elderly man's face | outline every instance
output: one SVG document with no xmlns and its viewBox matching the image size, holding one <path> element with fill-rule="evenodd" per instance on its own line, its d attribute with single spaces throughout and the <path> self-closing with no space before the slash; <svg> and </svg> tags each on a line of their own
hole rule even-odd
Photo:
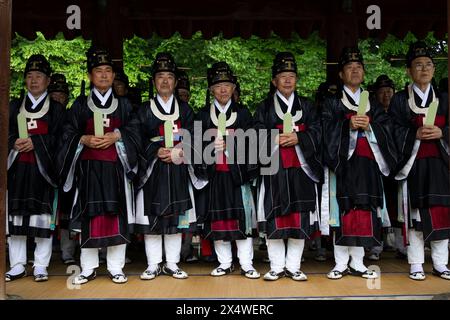
<svg viewBox="0 0 450 320">
<path fill-rule="evenodd" d="M 113 84 L 115 93 L 119 96 L 126 96 L 128 92 L 127 87 L 125 83 L 119 80 L 114 80 Z"/>
<path fill-rule="evenodd" d="M 39 71 L 31 71 L 26 74 L 25 81 L 26 86 L 28 91 L 33 97 L 37 98 L 41 96 L 46 90 L 48 86 L 50 83 L 50 78 L 45 74 Z"/>
<path fill-rule="evenodd" d="M 211 92 L 215 98 L 222 106 L 226 105 L 231 98 L 232 97 L 235 86 L 233 83 L 229 82 L 222 82 L 211 86 Z"/>
<path fill-rule="evenodd" d="M 68 100 L 68 95 L 67 95 L 63 92 L 52 92 L 49 94 L 52 99 L 58 102 L 64 106 L 65 107 L 67 106 Z"/>
<path fill-rule="evenodd" d="M 379 89 L 378 89 L 376 93 L 376 97 L 378 102 L 382 104 L 385 110 L 387 110 L 389 106 L 391 98 L 392 98 L 394 94 L 394 90 L 392 88 L 388 87 L 383 87 Z"/>
<path fill-rule="evenodd" d="M 157 91 L 160 96 L 167 97 L 171 96 L 174 92 L 176 84 L 176 79 L 174 74 L 170 72 L 157 72 L 153 80 Z"/>
<path fill-rule="evenodd" d="M 108 65 L 102 65 L 92 69 L 92 70 L 88 75 L 90 80 L 94 86 L 99 92 L 104 93 L 110 89 L 112 87 L 115 75 L 115 74 L 112 67 Z"/>
<path fill-rule="evenodd" d="M 427 85 L 431 82 L 435 72 L 435 67 L 433 62 L 430 58 L 426 57 L 420 57 L 413 60 L 411 64 L 411 67 L 407 69 L 407 72 L 415 83 L 421 85 Z"/>
<path fill-rule="evenodd" d="M 343 70 L 339 72 L 339 75 L 345 85 L 349 87 L 359 87 L 364 80 L 364 77 L 365 73 L 364 68 L 362 64 L 358 62 L 351 62 L 346 64 L 343 68 Z"/>
<path fill-rule="evenodd" d="M 180 100 L 186 103 L 188 103 L 190 98 L 190 94 L 188 90 L 180 88 L 176 90 L 178 91 L 178 96 Z"/>
<path fill-rule="evenodd" d="M 298 79 L 297 74 L 293 72 L 282 72 L 278 74 L 277 73 L 276 78 L 272 79 L 272 83 L 277 89 L 281 94 L 287 98 L 291 96 L 291 94 L 295 91 L 296 87 L 296 83 Z"/>
</svg>

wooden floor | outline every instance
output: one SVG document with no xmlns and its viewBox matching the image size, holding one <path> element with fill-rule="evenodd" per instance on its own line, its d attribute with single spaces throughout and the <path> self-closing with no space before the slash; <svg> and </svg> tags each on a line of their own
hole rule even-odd
<svg viewBox="0 0 450 320">
<path fill-rule="evenodd" d="M 211 277 L 209 273 L 217 264 L 202 262 L 190 264 L 183 263 L 179 265 L 189 273 L 189 279 L 179 280 L 166 276 L 160 276 L 150 281 L 141 281 L 138 276 L 146 267 L 144 254 L 139 252 L 132 255 L 133 263 L 126 265 L 125 271 L 129 279 L 128 283 L 120 285 L 112 283 L 107 274 L 106 268 L 103 264 L 98 270 L 96 279 L 78 288 L 71 288 L 70 273 L 66 274 L 66 266 L 60 263 L 56 253 L 52 259 L 49 282 L 35 283 L 31 276 L 6 284 L 7 293 L 10 299 L 409 299 L 431 299 L 437 295 L 450 294 L 450 282 L 431 275 L 431 266 L 429 262 L 425 265 L 427 279 L 421 282 L 410 280 L 408 276 L 409 267 L 406 261 L 396 259 L 393 253 L 383 253 L 382 259 L 376 263 L 366 262 L 366 266 L 378 265 L 382 276 L 376 283 L 359 277 L 347 276 L 340 280 L 328 280 L 325 275 L 333 266 L 331 252 L 327 262 L 316 262 L 313 258 L 314 252 L 305 251 L 306 260 L 302 265 L 302 269 L 308 276 L 308 282 L 298 282 L 285 278 L 272 282 L 265 281 L 261 278 L 256 280 L 247 279 L 240 275 L 239 268 L 232 274 L 218 278 Z M 269 270 L 269 264 L 261 262 L 265 252 L 255 251 L 255 267 L 263 274 Z M 31 267 L 28 274 L 32 274 Z"/>
</svg>

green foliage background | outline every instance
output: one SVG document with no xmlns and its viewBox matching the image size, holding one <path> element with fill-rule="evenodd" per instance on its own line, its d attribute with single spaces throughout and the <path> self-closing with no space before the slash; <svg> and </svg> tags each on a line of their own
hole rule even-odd
<svg viewBox="0 0 450 320">
<path fill-rule="evenodd" d="M 326 42 L 313 32 L 308 39 L 302 39 L 296 34 L 292 34 L 291 39 L 283 39 L 274 34 L 265 39 L 254 36 L 247 40 L 240 38 L 224 39 L 221 35 L 205 41 L 200 32 L 196 32 L 191 39 L 184 39 L 177 33 L 167 40 L 155 35 L 149 39 L 134 38 L 124 41 L 124 69 L 130 80 L 130 85 L 142 89 L 144 102 L 148 97 L 148 89 L 150 65 L 158 52 L 167 51 L 173 54 L 178 65 L 186 69 L 191 79 L 191 104 L 196 110 L 204 105 L 206 90 L 207 90 L 206 71 L 215 61 L 227 61 L 239 79 L 242 91 L 241 100 L 253 110 L 257 103 L 265 97 L 269 89 L 272 60 L 278 51 L 291 51 L 295 55 L 299 69 L 299 78 L 298 89 L 300 94 L 313 98 L 317 87 L 326 79 Z M 90 46 L 90 41 L 79 38 L 72 40 L 65 40 L 62 34 L 57 35 L 55 39 L 47 40 L 41 33 L 37 33 L 35 41 L 29 41 L 19 35 L 14 38 L 11 51 L 11 97 L 18 97 L 23 87 L 23 72 L 27 58 L 33 53 L 41 53 L 49 59 L 54 71 L 65 74 L 71 90 L 71 102 L 79 95 L 81 80 L 87 80 L 85 53 Z M 360 41 L 359 45 L 364 55 L 366 63 L 366 85 L 374 82 L 377 76 L 384 73 L 390 76 L 400 89 L 409 80 L 406 74 L 403 61 L 391 63 L 387 60 L 394 56 L 400 57 L 405 54 L 410 43 L 417 40 L 414 35 L 408 34 L 403 40 L 390 36 L 381 42 L 376 39 L 368 39 Z M 430 32 L 425 41 L 434 47 L 437 55 L 446 56 L 447 44 L 446 39 L 437 39 Z M 447 59 L 437 60 L 436 81 L 448 76 Z"/>
</svg>

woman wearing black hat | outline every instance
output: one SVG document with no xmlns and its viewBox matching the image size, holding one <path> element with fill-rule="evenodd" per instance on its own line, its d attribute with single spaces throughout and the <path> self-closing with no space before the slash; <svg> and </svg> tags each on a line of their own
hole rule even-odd
<svg viewBox="0 0 450 320">
<path fill-rule="evenodd" d="M 47 93 L 47 88 L 50 82 L 51 66 L 43 55 L 32 55 L 28 60 L 24 71 L 25 83 L 28 91 L 23 101 L 13 100 L 10 105 L 8 176 L 7 212 L 8 216 L 9 254 L 11 268 L 6 274 L 6 282 L 26 276 L 26 250 L 27 236 L 35 238 L 36 246 L 34 253 L 34 275 L 35 281 L 46 281 L 48 277 L 47 267 L 50 261 L 52 250 L 52 233 L 56 211 L 55 202 L 55 189 L 58 183 L 57 175 L 53 163 L 56 147 L 56 140 L 60 132 L 64 117 L 64 109 L 62 105 L 50 99 Z"/>
<path fill-rule="evenodd" d="M 215 135 L 214 146 L 215 161 L 205 164 L 206 176 L 209 182 L 204 191 L 205 197 L 198 197 L 206 201 L 203 205 L 206 210 L 199 221 L 204 223 L 205 239 L 210 239 L 214 241 L 214 247 L 220 265 L 211 272 L 211 276 L 223 276 L 233 271 L 232 256 L 232 241 L 236 241 L 237 251 L 241 268 L 241 274 L 250 279 L 257 279 L 261 275 L 253 268 L 253 247 L 252 230 L 256 228 L 256 214 L 249 183 L 251 179 L 257 178 L 258 172 L 256 163 L 251 167 L 246 160 L 249 152 L 248 143 L 244 154 L 240 154 L 238 148 L 239 138 L 234 135 L 235 130 L 239 129 L 246 130 L 252 126 L 252 117 L 248 109 L 234 102 L 232 98 L 236 80 L 227 62 L 218 62 L 208 69 L 207 76 L 209 89 L 214 99 L 212 103 L 201 109 L 196 118 L 201 121 L 203 132 L 207 130 L 213 130 Z M 222 129 L 227 132 L 218 132 L 221 116 L 224 125 Z M 230 151 L 233 147 L 234 162 L 230 161 Z M 233 142 L 228 146 L 225 142 Z"/>
<path fill-rule="evenodd" d="M 367 269 L 363 262 L 364 248 L 381 245 L 381 237 L 382 219 L 388 218 L 384 203 L 382 175 L 386 176 L 395 169 L 396 162 L 395 147 L 392 142 L 389 118 L 375 101 L 368 101 L 368 94 L 363 92 L 360 86 L 364 79 L 364 68 L 362 55 L 358 48 L 349 47 L 343 49 L 340 61 L 340 77 L 344 85 L 340 96 L 328 98 L 323 102 L 322 115 L 324 142 L 324 159 L 327 166 L 322 197 L 322 208 L 328 207 L 328 211 L 322 210 L 322 216 L 329 214 L 330 227 L 334 233 L 334 253 L 336 265 L 326 276 L 330 279 L 339 279 L 348 274 L 370 278 L 378 277 L 376 272 Z M 358 110 L 366 104 L 365 109 Z"/>
<path fill-rule="evenodd" d="M 264 275 L 265 280 L 274 281 L 286 275 L 296 281 L 304 281 L 308 278 L 300 269 L 305 240 L 318 235 L 319 225 L 317 190 L 317 184 L 321 179 L 323 170 L 319 158 L 321 135 L 320 121 L 313 103 L 299 96 L 296 91 L 297 75 L 297 66 L 294 56 L 289 52 L 281 52 L 276 55 L 272 68 L 272 84 L 276 90 L 258 106 L 255 116 L 255 127 L 260 130 L 264 129 L 279 132 L 278 141 L 275 152 L 279 152 L 278 169 L 273 175 L 263 175 L 259 188 L 258 217 L 260 231 L 266 233 L 268 254 L 271 268 L 269 272 Z"/>
<path fill-rule="evenodd" d="M 411 266 L 409 277 L 414 280 L 425 280 L 425 273 L 423 269 L 424 257 L 424 242 L 430 242 L 433 265 L 432 274 L 450 281 L 450 271 L 447 266 L 448 262 L 448 244 L 450 236 L 450 199 L 449 166 L 448 97 L 446 93 L 439 93 L 435 87 L 431 84 L 435 69 L 430 48 L 423 42 L 416 42 L 410 46 L 407 56 L 407 71 L 414 83 L 395 95 L 390 105 L 390 111 L 394 119 L 395 141 L 401 156 L 396 179 L 401 181 L 403 198 L 401 210 L 406 230 L 408 261 Z"/>
<path fill-rule="evenodd" d="M 126 244 L 130 242 L 128 226 L 133 220 L 133 209 L 134 194 L 130 183 L 137 170 L 137 154 L 139 146 L 139 124 L 131 118 L 132 106 L 128 100 L 115 95 L 112 88 L 114 77 L 111 58 L 108 52 L 99 48 L 91 48 L 87 54 L 87 67 L 92 89 L 88 96 L 80 95 L 69 110 L 61 139 L 61 150 L 58 156 L 58 161 L 65 191 L 75 188 L 75 199 L 69 226 L 72 231 L 80 233 L 81 247 L 80 261 L 82 270 L 80 274 L 72 280 L 75 285 L 86 283 L 96 277 L 96 269 L 99 265 L 99 248 L 107 247 L 107 267 L 112 281 L 119 284 L 127 282 L 124 271 Z"/>
<path fill-rule="evenodd" d="M 134 232 L 144 234 L 145 245 L 148 267 L 139 277 L 143 280 L 150 280 L 163 273 L 177 279 L 186 279 L 189 275 L 178 266 L 182 242 L 182 232 L 189 231 L 190 224 L 196 222 L 195 205 L 193 197 L 193 185 L 191 179 L 195 180 L 190 174 L 188 165 L 179 160 L 184 156 L 184 147 L 189 147 L 182 143 L 185 134 L 193 132 L 194 113 L 188 104 L 180 101 L 174 95 L 176 83 L 176 65 L 171 53 L 158 53 L 152 67 L 153 82 L 156 88 L 157 95 L 144 104 L 138 111 L 138 117 L 141 124 L 143 141 L 143 158 L 137 197 L 136 221 L 133 226 Z M 166 262 L 161 266 L 163 255 L 163 244 Z M 194 187 L 202 187 L 202 182 L 198 183 Z"/>
</svg>

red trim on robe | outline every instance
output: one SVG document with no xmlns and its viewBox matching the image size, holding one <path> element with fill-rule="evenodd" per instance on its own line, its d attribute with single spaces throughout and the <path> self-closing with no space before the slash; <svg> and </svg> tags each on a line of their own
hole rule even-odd
<svg viewBox="0 0 450 320">
<path fill-rule="evenodd" d="M 301 224 L 300 213 L 298 212 L 294 212 L 287 215 L 279 216 L 275 216 L 275 221 L 276 229 L 299 229 L 301 228 Z"/>
<path fill-rule="evenodd" d="M 201 255 L 204 256 L 210 256 L 213 254 L 211 242 L 210 240 L 201 238 Z"/>
<path fill-rule="evenodd" d="M 356 155 L 374 160 L 375 160 L 374 154 L 373 153 L 371 149 L 368 141 L 366 137 L 358 137 L 357 139 L 357 143 L 355 151 Z"/>
<path fill-rule="evenodd" d="M 35 120 L 37 125 L 37 127 L 33 129 L 28 129 L 29 136 L 30 135 L 47 135 L 48 133 L 48 123 L 47 121 L 39 120 Z M 18 156 L 17 161 L 20 162 L 34 164 L 37 162 L 34 150 L 27 152 L 20 152 Z M 29 120 L 28 118 L 27 121 Z"/>
<path fill-rule="evenodd" d="M 301 164 L 298 158 L 295 148 L 295 146 L 291 146 L 293 147 L 280 147 L 280 154 L 283 168 L 285 169 L 293 167 L 301 167 Z M 306 125 L 304 124 L 299 124 L 298 127 L 298 132 L 302 132 L 306 131 Z M 283 129 L 283 125 L 279 124 L 275 126 L 277 127 L 276 128 L 282 131 Z"/>
<path fill-rule="evenodd" d="M 92 160 L 103 161 L 116 162 L 118 158 L 116 149 L 115 144 L 113 144 L 106 149 L 96 149 L 85 147 L 82 152 L 80 159 L 83 160 Z M 110 127 L 104 127 L 104 133 L 113 132 L 117 128 L 121 127 L 121 119 L 114 117 L 110 117 Z M 85 134 L 90 135 L 95 135 L 94 122 L 93 118 L 87 119 Z"/>
<path fill-rule="evenodd" d="M 18 156 L 18 162 L 28 163 L 32 164 L 36 164 L 36 159 L 35 154 L 33 149 L 32 151 L 26 152 L 20 152 Z"/>
<path fill-rule="evenodd" d="M 416 159 L 420 159 L 432 157 L 436 157 L 439 158 L 440 156 L 439 148 L 437 144 L 437 140 L 422 140 L 417 154 Z M 413 124 L 418 128 L 423 126 L 423 121 L 425 117 L 424 115 L 417 115 L 412 118 Z M 434 125 L 440 128 L 444 127 L 446 122 L 446 118 L 441 115 L 436 115 L 435 121 Z"/>
<path fill-rule="evenodd" d="M 224 153 L 225 152 L 220 152 L 216 153 L 216 161 L 215 170 L 218 171 L 225 172 L 229 172 L 230 170 L 228 165 L 227 158 Z M 233 135 L 234 133 L 234 129 L 226 129 L 228 135 Z M 217 130 L 215 136 L 217 136 L 218 135 Z"/>
<path fill-rule="evenodd" d="M 349 236 L 372 237 L 373 235 L 372 215 L 371 211 L 355 209 L 352 209 L 347 213 L 343 215 L 342 220 L 342 236 Z"/>
<path fill-rule="evenodd" d="M 450 227 L 450 207 L 436 206 L 434 206 L 428 209 L 431 217 L 432 229 L 434 230 L 445 229 L 449 229 Z"/>
<path fill-rule="evenodd" d="M 102 215 L 100 216 L 95 216 L 90 219 L 90 238 L 102 238 L 114 236 L 119 234 L 119 215 Z"/>
<path fill-rule="evenodd" d="M 225 172 L 229 172 L 230 170 L 227 161 L 227 157 L 226 157 L 224 152 L 222 151 L 216 153 L 216 161 L 215 170 L 218 171 Z"/>
<path fill-rule="evenodd" d="M 420 144 L 420 146 L 417 153 L 416 159 L 420 159 L 433 157 L 438 158 L 440 157 L 440 152 L 435 140 L 428 141 L 424 140 L 422 140 Z"/>
<path fill-rule="evenodd" d="M 174 132 L 173 135 L 174 137 L 175 135 L 176 134 L 181 134 L 180 129 L 182 129 L 181 124 L 181 123 L 180 119 L 179 119 L 175 121 L 175 123 L 177 126 L 178 132 Z M 164 137 L 164 121 L 163 123 L 159 125 L 158 130 L 160 136 L 163 137 Z M 181 142 L 182 141 L 173 141 L 173 145 L 175 146 Z M 166 147 L 165 141 L 163 143 L 165 148 L 165 145 Z"/>
<path fill-rule="evenodd" d="M 33 129 L 28 129 L 28 133 L 31 135 L 44 135 L 48 134 L 48 123 L 47 121 L 39 120 L 35 120 L 37 124 L 37 127 Z M 28 122 L 28 119 L 27 120 Z"/>
<path fill-rule="evenodd" d="M 239 229 L 239 221 L 236 219 L 229 219 L 225 220 L 220 220 L 212 221 L 211 224 L 211 230 L 214 231 L 238 231 Z"/>
<path fill-rule="evenodd" d="M 444 128 L 445 126 L 446 120 L 445 116 L 440 115 L 436 115 L 435 121 L 434 125 L 440 128 Z M 412 118 L 412 120 L 413 124 L 418 128 L 423 126 L 424 115 L 417 115 Z"/>
</svg>

